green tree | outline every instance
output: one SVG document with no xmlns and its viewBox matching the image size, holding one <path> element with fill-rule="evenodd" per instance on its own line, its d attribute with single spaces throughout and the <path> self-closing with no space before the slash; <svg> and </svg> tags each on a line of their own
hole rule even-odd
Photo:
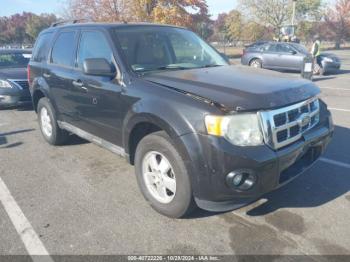
<svg viewBox="0 0 350 262">
<path fill-rule="evenodd" d="M 225 31 L 227 38 L 228 39 L 232 41 L 236 41 L 241 39 L 242 32 L 243 22 L 242 14 L 238 11 L 236 10 L 232 10 L 227 16 L 225 20 Z"/>
<path fill-rule="evenodd" d="M 33 40 L 35 40 L 39 33 L 46 28 L 47 28 L 53 23 L 57 21 L 57 19 L 55 15 L 51 14 L 43 14 L 39 16 L 37 15 L 32 15 L 27 21 L 25 30 L 27 35 Z"/>
<path fill-rule="evenodd" d="M 240 0 L 240 6 L 249 17 L 257 22 L 262 24 L 265 26 L 272 26 L 275 28 L 280 28 L 282 25 L 291 23 L 293 10 L 292 6 L 293 2 L 292 0 Z M 296 5 L 296 18 L 301 19 L 307 17 L 311 17 L 320 12 L 321 6 L 321 0 L 297 0 Z"/>
<path fill-rule="evenodd" d="M 325 17 L 325 22 L 330 34 L 335 40 L 335 49 L 339 49 L 343 40 L 345 40 L 350 37 L 350 0 L 337 0 L 333 6 L 328 7 Z"/>
</svg>

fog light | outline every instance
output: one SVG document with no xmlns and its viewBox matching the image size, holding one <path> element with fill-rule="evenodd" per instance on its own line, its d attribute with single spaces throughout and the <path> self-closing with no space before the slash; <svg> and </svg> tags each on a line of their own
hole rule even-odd
<svg viewBox="0 0 350 262">
<path fill-rule="evenodd" d="M 243 175 L 240 173 L 238 173 L 233 176 L 233 180 L 232 181 L 234 186 L 239 186 L 241 183 L 243 179 Z"/>
<path fill-rule="evenodd" d="M 227 184 L 231 187 L 242 190 L 247 190 L 253 187 L 256 181 L 256 177 L 255 176 L 251 170 L 237 170 L 232 172 L 231 172 L 227 175 L 226 180 Z"/>
</svg>

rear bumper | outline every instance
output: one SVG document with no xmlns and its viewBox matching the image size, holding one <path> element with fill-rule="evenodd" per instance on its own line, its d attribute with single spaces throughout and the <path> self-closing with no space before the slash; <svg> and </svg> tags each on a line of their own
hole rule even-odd
<svg viewBox="0 0 350 262">
<path fill-rule="evenodd" d="M 197 138 L 200 144 L 196 149 L 201 151 L 202 155 L 196 159 L 192 159 L 190 170 L 198 170 L 191 174 L 195 198 L 198 206 L 209 211 L 224 211 L 231 210 L 250 203 L 258 199 L 263 195 L 284 185 L 296 178 L 311 166 L 325 150 L 331 139 L 333 132 L 333 126 L 330 115 L 304 135 L 303 139 L 288 146 L 280 150 L 275 151 L 266 146 L 252 147 L 235 147 L 224 139 L 210 136 L 201 135 Z M 233 171 L 242 169 L 249 170 L 256 176 L 256 184 L 250 189 L 245 191 L 236 189 L 228 185 L 226 181 L 226 175 Z"/>
</svg>

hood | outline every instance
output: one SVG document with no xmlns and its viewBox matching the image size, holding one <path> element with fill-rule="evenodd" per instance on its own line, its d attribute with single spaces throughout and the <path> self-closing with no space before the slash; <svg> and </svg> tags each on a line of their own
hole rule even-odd
<svg viewBox="0 0 350 262">
<path fill-rule="evenodd" d="M 5 79 L 27 79 L 27 68 L 0 68 L 0 78 Z"/>
<path fill-rule="evenodd" d="M 220 104 L 227 109 L 238 111 L 260 110 L 281 107 L 305 100 L 320 93 L 319 88 L 310 81 L 303 79 L 298 75 L 294 77 L 287 76 L 277 72 L 266 70 L 240 66 L 223 66 L 211 68 L 160 72 L 144 76 L 145 80 L 184 92 L 196 95 Z"/>
</svg>

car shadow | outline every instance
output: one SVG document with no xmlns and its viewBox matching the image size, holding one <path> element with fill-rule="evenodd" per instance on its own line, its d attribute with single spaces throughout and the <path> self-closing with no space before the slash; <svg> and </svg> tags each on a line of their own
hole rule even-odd
<svg viewBox="0 0 350 262">
<path fill-rule="evenodd" d="M 70 146 L 86 144 L 90 143 L 90 142 L 76 135 L 72 134 L 71 134 L 68 139 L 62 146 Z"/>
<path fill-rule="evenodd" d="M 19 134 L 20 133 L 31 132 L 35 130 L 36 129 L 20 129 L 22 130 L 18 130 L 2 133 L 0 133 L 0 149 L 13 148 L 19 146 L 23 144 L 23 142 L 16 142 L 9 144 L 8 145 L 8 141 L 7 137 L 13 135 Z"/>
<path fill-rule="evenodd" d="M 317 76 L 319 77 L 315 77 L 311 80 L 314 82 L 322 81 L 325 80 L 329 80 L 337 78 L 334 76 L 325 76 L 321 77 L 323 76 Z"/>
<path fill-rule="evenodd" d="M 341 69 L 336 72 L 332 74 L 334 75 L 336 75 L 349 74 L 350 72 L 350 70 Z"/>
</svg>

